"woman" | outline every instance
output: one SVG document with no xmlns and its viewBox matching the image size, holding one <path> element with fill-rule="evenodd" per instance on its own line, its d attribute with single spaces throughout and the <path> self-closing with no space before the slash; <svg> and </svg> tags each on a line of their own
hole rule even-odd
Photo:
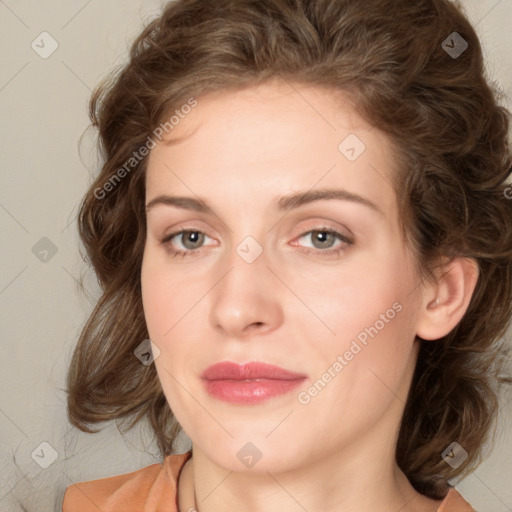
<svg viewBox="0 0 512 512">
<path fill-rule="evenodd" d="M 89 432 L 93 424 L 113 418 L 150 419 L 165 461 L 129 474 L 69 486 L 64 499 L 63 511 L 146 511 L 283 510 L 456 512 L 474 510 L 447 481 L 474 469 L 496 413 L 502 336 L 512 314 L 512 203 L 506 195 L 511 167 L 507 114 L 485 77 L 479 40 L 459 7 L 449 1 L 343 0 L 179 0 L 168 5 L 134 42 L 128 65 L 94 92 L 89 112 L 99 132 L 105 165 L 84 199 L 79 218 L 79 231 L 104 292 L 82 333 L 69 370 L 69 415 L 73 424 Z M 192 451 L 172 456 L 173 442 L 181 428 L 192 438 Z"/>
</svg>

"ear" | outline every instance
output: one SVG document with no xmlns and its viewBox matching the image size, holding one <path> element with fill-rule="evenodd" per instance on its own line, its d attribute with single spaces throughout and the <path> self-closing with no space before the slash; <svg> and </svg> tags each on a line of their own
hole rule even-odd
<svg viewBox="0 0 512 512">
<path fill-rule="evenodd" d="M 460 257 L 452 260 L 444 265 L 433 280 L 424 285 L 422 305 L 416 328 L 416 335 L 425 340 L 433 340 L 441 338 L 450 332 L 460 321 L 468 308 L 472 295 L 477 283 L 479 274 L 478 265 L 474 259 Z"/>
</svg>

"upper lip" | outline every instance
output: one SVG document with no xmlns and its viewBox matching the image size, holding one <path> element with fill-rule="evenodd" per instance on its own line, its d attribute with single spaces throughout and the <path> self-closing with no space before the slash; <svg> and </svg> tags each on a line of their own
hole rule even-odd
<svg viewBox="0 0 512 512">
<path fill-rule="evenodd" d="M 207 368 L 202 374 L 202 378 L 206 380 L 243 380 L 264 379 L 287 380 L 293 380 L 305 378 L 305 375 L 289 371 L 274 365 L 261 362 L 249 362 L 241 365 L 230 361 L 224 361 L 215 364 Z"/>
</svg>

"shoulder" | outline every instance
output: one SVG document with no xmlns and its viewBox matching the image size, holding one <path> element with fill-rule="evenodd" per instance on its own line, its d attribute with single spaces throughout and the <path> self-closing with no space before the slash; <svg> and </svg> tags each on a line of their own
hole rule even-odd
<svg viewBox="0 0 512 512">
<path fill-rule="evenodd" d="M 471 506 L 460 494 L 456 489 L 452 487 L 438 509 L 438 512 L 477 512 Z"/>
<path fill-rule="evenodd" d="M 75 483 L 69 486 L 66 490 L 63 502 L 63 512 L 124 512 L 128 506 L 133 510 L 158 512 L 160 503 L 175 503 L 176 491 L 176 484 L 179 472 L 191 455 L 191 451 L 181 454 L 167 456 L 163 462 L 151 465 L 130 473 L 90 481 Z"/>
</svg>

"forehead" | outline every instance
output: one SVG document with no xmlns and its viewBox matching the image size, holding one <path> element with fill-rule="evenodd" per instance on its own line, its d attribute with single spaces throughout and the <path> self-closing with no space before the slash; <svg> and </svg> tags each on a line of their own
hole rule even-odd
<svg viewBox="0 0 512 512">
<path fill-rule="evenodd" d="M 174 192 L 212 196 L 223 191 L 225 196 L 229 186 L 236 188 L 240 201 L 258 197 L 259 193 L 272 196 L 315 187 L 343 187 L 354 193 L 369 196 L 385 209 L 394 208 L 395 195 L 391 185 L 394 163 L 392 145 L 386 136 L 363 120 L 343 94 L 318 87 L 274 82 L 234 91 L 220 91 L 197 98 L 197 104 L 150 153 L 147 171 L 147 196 Z"/>
</svg>

